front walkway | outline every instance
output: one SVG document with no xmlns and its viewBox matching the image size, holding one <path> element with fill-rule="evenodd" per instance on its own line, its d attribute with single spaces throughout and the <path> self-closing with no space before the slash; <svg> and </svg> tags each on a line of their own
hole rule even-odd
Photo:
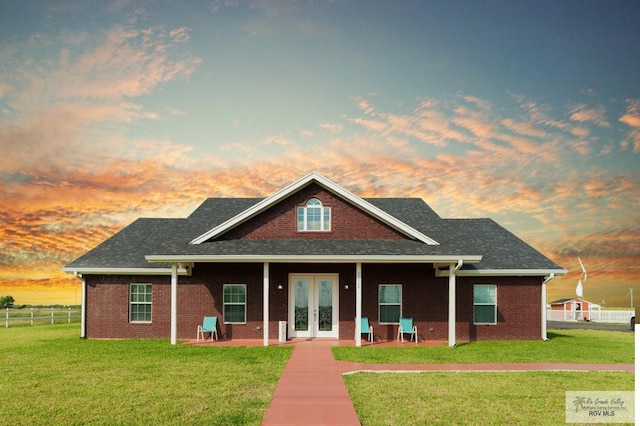
<svg viewBox="0 0 640 426">
<path fill-rule="evenodd" d="M 360 425 L 360 423 L 335 360 L 331 351 L 331 347 L 336 341 L 317 340 L 297 342 L 278 384 L 270 405 L 261 425 Z"/>
<path fill-rule="evenodd" d="M 353 345 L 353 341 L 317 340 L 294 340 L 285 342 L 269 341 L 274 345 L 294 345 L 294 350 L 284 370 L 262 422 L 264 426 L 285 425 L 361 425 L 358 418 L 343 380 L 342 375 L 360 372 L 391 372 L 395 373 L 410 372 L 513 372 L 536 371 L 612 371 L 631 372 L 635 371 L 634 364 L 571 364 L 549 363 L 510 363 L 496 364 L 492 363 L 470 364 L 366 364 L 335 360 L 330 348 L 335 345 Z M 264 343 L 260 340 L 201 341 L 199 345 L 224 346 L 260 346 Z M 415 346 L 415 343 L 383 342 L 375 346 Z M 442 342 L 427 342 L 419 342 L 418 346 L 440 346 Z M 197 344 L 194 340 L 186 344 Z"/>
</svg>

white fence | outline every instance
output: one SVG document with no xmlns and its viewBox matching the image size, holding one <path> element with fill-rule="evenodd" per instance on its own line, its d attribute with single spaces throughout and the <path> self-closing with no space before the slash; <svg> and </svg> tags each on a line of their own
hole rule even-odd
<svg viewBox="0 0 640 426">
<path fill-rule="evenodd" d="M 71 307 L 65 308 L 48 307 L 36 308 L 33 307 L 29 309 L 6 308 L 4 317 L 5 327 L 8 328 L 10 323 L 15 326 L 54 324 L 71 323 L 80 321 L 80 309 Z"/>
<path fill-rule="evenodd" d="M 602 323 L 629 323 L 631 318 L 635 316 L 635 310 L 597 310 L 585 311 L 557 310 L 553 310 L 547 309 L 547 320 L 558 321 L 588 321 Z"/>
</svg>

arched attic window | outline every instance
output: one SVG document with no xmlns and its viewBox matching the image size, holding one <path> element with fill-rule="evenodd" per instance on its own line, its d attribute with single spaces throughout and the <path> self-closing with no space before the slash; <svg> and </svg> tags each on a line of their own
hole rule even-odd
<svg viewBox="0 0 640 426">
<path fill-rule="evenodd" d="M 312 198 L 307 201 L 306 206 L 299 206 L 297 209 L 297 231 L 331 231 L 331 208 L 322 205 L 321 201 L 316 198 Z"/>
</svg>

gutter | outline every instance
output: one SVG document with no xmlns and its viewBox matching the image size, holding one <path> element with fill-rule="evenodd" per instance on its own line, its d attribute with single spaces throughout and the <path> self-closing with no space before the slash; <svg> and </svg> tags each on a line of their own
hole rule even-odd
<svg viewBox="0 0 640 426">
<path fill-rule="evenodd" d="M 547 330 L 547 320 L 546 316 L 547 310 L 547 298 L 546 289 L 547 283 L 557 277 L 552 271 L 549 275 L 544 278 L 542 283 L 541 290 L 541 336 L 543 341 L 548 341 Z"/>
</svg>

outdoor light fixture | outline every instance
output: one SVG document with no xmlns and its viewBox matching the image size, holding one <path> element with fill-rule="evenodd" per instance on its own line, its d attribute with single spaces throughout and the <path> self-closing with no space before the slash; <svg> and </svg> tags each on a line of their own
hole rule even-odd
<svg viewBox="0 0 640 426">
<path fill-rule="evenodd" d="M 277 287 L 278 290 L 282 290 L 283 289 L 283 285 L 282 284 L 278 284 Z"/>
<path fill-rule="evenodd" d="M 349 285 L 347 284 L 345 284 L 344 287 L 345 290 L 348 290 L 349 289 Z"/>
</svg>

